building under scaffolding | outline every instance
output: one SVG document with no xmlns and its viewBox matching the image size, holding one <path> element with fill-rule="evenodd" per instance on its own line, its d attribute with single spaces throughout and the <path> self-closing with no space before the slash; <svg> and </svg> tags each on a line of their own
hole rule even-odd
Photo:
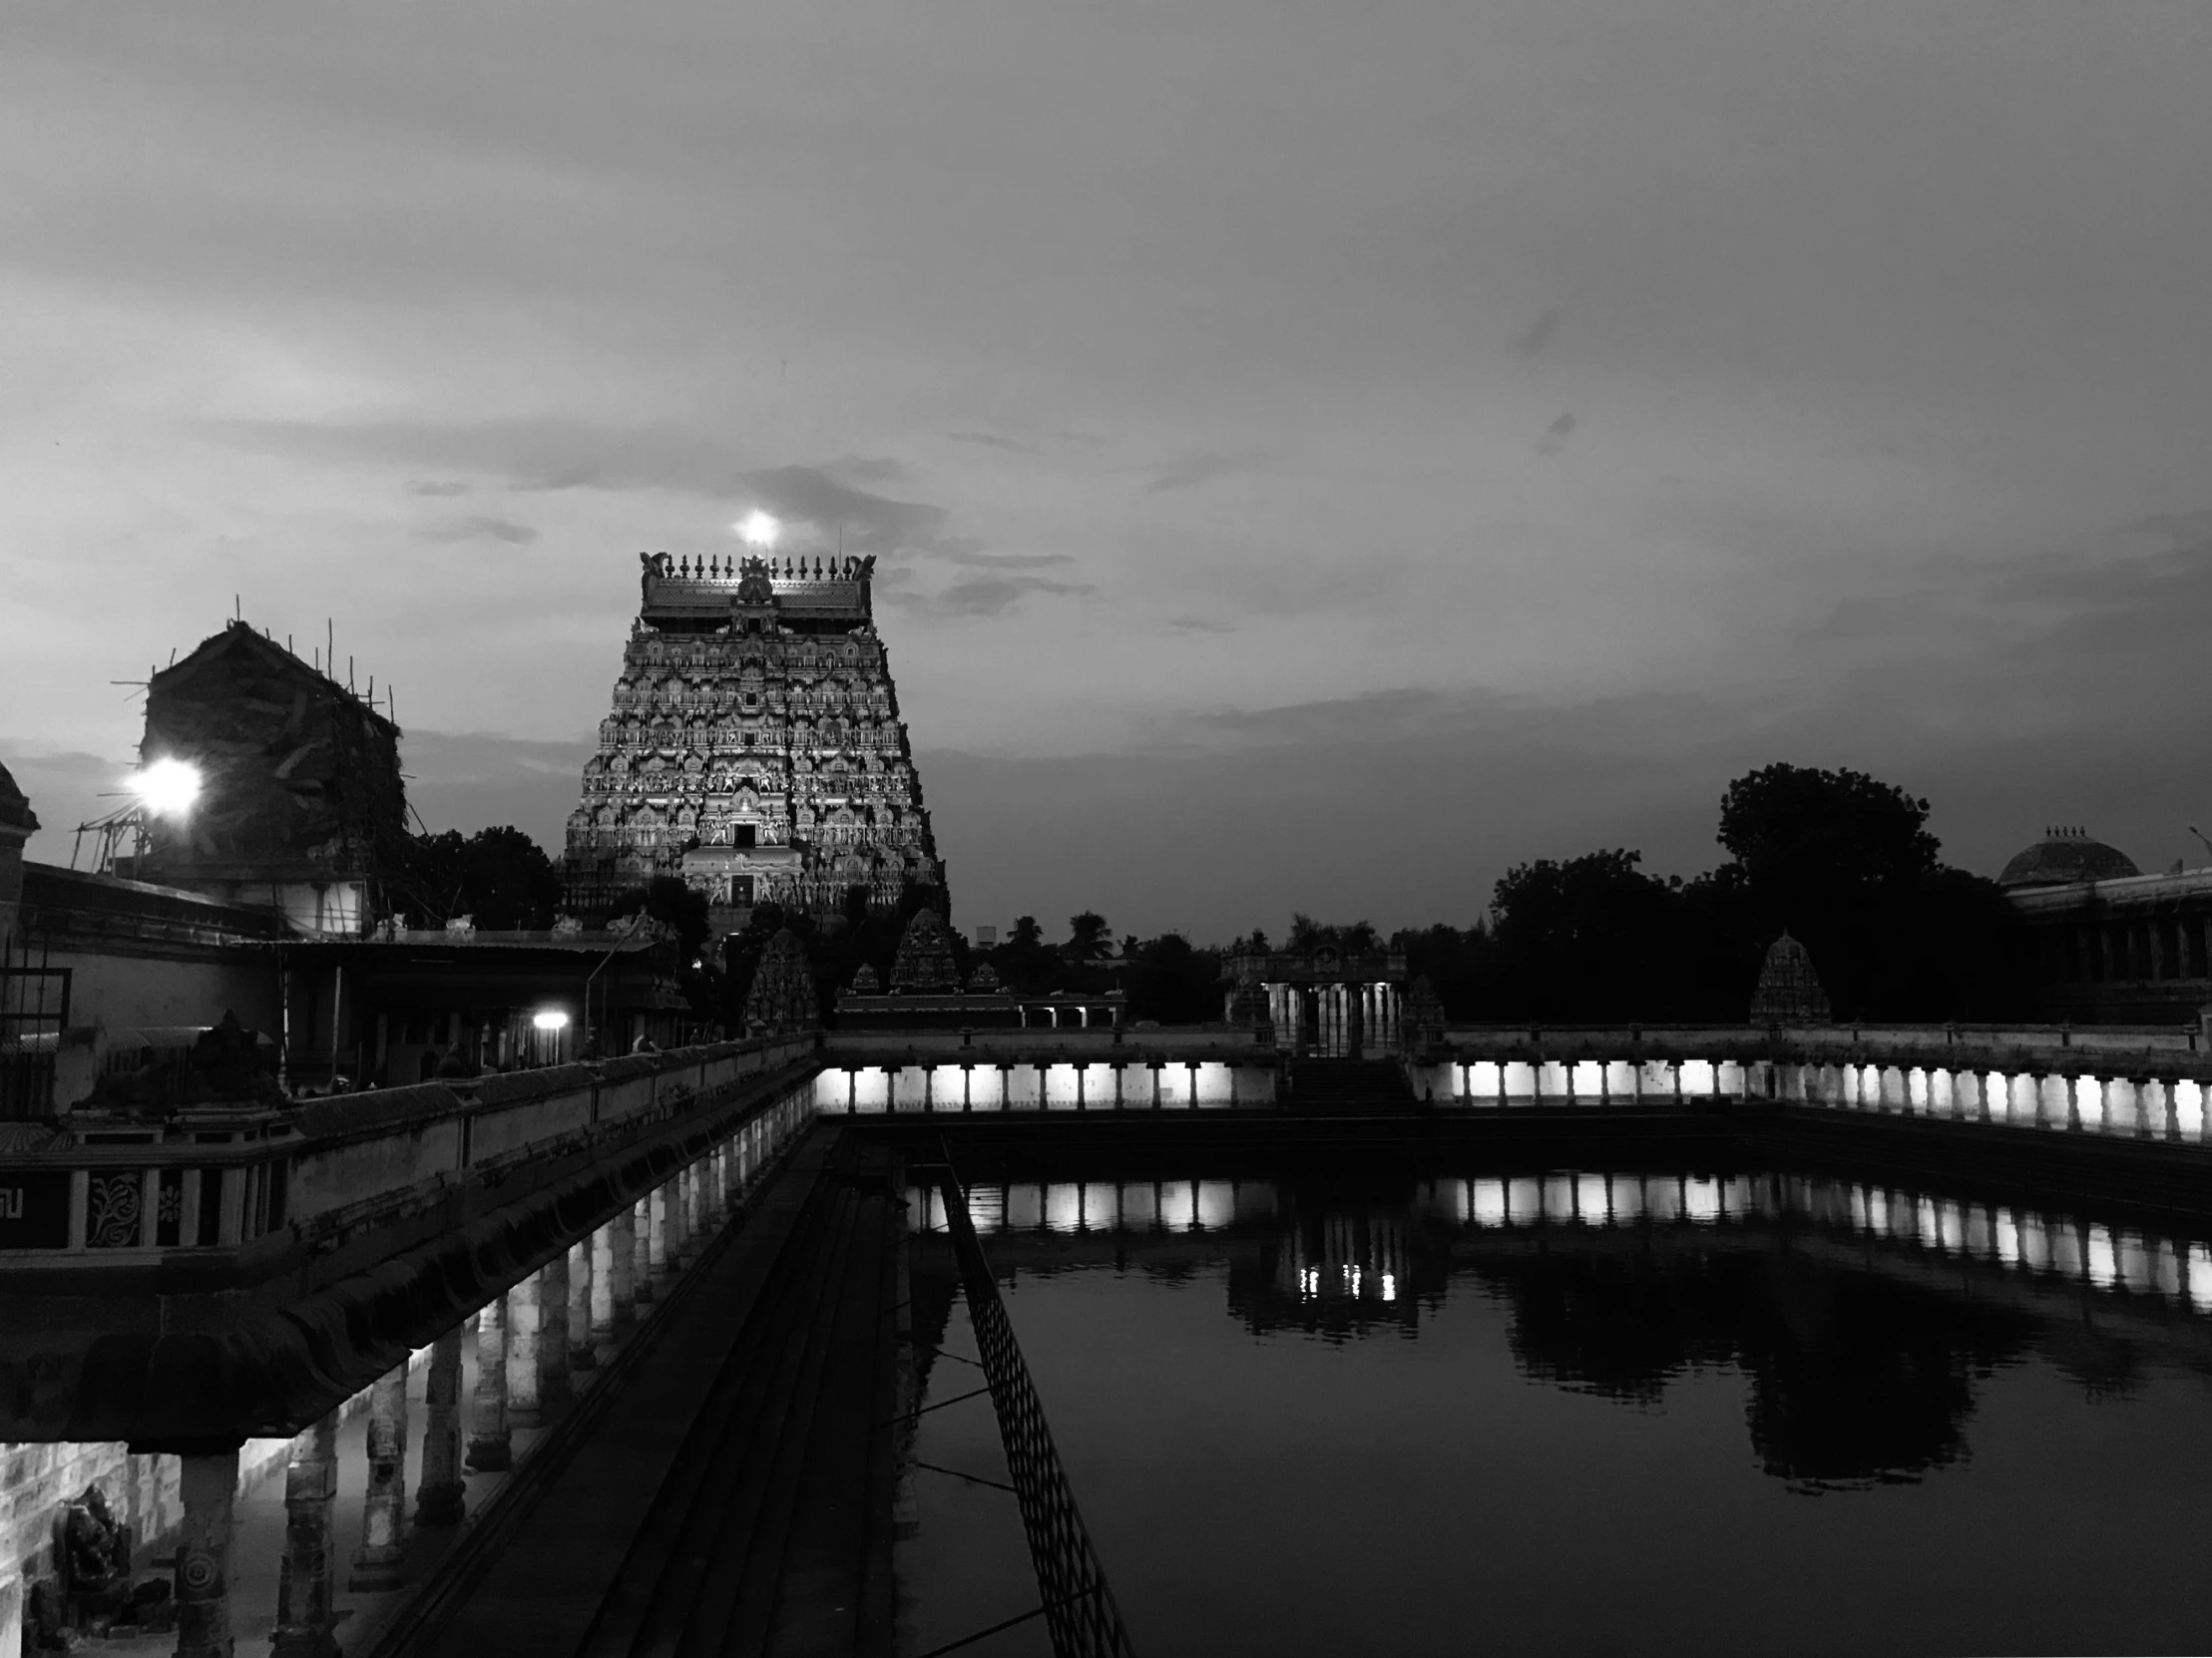
<svg viewBox="0 0 2212 1658">
<path fill-rule="evenodd" d="M 196 771 L 200 790 L 188 813 L 140 817 L 141 850 L 114 863 L 118 875 L 281 911 L 302 933 L 359 937 L 371 925 L 375 886 L 394 867 L 404 845 L 406 807 L 397 745 L 401 729 L 349 688 L 242 622 L 234 622 L 149 681 L 142 768 L 178 761 Z"/>
</svg>

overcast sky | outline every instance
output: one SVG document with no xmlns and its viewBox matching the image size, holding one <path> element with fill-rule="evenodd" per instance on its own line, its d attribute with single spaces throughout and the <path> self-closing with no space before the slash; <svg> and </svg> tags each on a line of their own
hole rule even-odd
<svg viewBox="0 0 2212 1658">
<path fill-rule="evenodd" d="M 342 8 L 14 1 L 0 17 L 0 747 L 49 827 L 32 854 L 57 859 L 136 749 L 128 679 L 243 613 L 304 645 L 334 616 L 339 655 L 396 690 L 417 806 L 435 828 L 515 820 L 554 850 L 636 607 L 639 549 L 717 554 L 752 505 L 795 519 L 799 542 L 878 553 L 880 618 L 962 925 L 1100 907 L 1118 930 L 1279 931 L 1293 908 L 1391 925 L 1474 918 L 1511 862 L 1626 844 L 1662 873 L 1705 869 L 1726 780 L 1767 760 L 1860 767 L 1931 797 L 1949 857 L 1990 874 L 2049 822 L 2082 822 L 2150 868 L 2205 853 L 2212 515 L 2212 5 L 2193 0 L 1463 0 L 1355 5 L 1259 0 L 626 7 L 464 0 Z"/>
</svg>

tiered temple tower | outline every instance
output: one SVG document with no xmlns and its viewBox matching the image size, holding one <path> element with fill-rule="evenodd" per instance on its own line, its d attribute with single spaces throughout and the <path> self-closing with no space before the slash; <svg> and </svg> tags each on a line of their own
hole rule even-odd
<svg viewBox="0 0 2212 1658">
<path fill-rule="evenodd" d="M 674 560 L 664 553 L 642 556 L 642 601 L 598 750 L 584 770 L 581 803 L 568 822 L 566 873 L 570 906 L 588 912 L 658 875 L 678 875 L 720 909 L 771 902 L 817 914 L 839 911 L 857 889 L 872 911 L 890 911 L 908 884 L 946 885 L 883 647 L 872 621 L 873 558 Z"/>
</svg>

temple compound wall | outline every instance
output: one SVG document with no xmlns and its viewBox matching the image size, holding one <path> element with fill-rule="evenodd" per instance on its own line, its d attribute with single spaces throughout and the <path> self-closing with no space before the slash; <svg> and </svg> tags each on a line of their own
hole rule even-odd
<svg viewBox="0 0 2212 1658">
<path fill-rule="evenodd" d="M 567 834 L 565 869 L 570 907 L 588 914 L 658 876 L 678 876 L 719 908 L 742 910 L 764 901 L 816 914 L 835 913 L 859 893 L 872 911 L 891 911 L 908 885 L 944 886 L 944 877 L 882 641 L 872 621 L 873 558 L 672 561 L 662 553 L 643 557 L 641 608 Z"/>
</svg>

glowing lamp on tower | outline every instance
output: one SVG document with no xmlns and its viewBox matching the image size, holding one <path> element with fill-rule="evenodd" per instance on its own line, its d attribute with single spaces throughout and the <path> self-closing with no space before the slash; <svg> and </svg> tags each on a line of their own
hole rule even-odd
<svg viewBox="0 0 2212 1658">
<path fill-rule="evenodd" d="M 129 788 L 146 811 L 155 816 L 180 820 L 189 816 L 202 791 L 203 777 L 198 767 L 173 757 L 150 762 L 129 779 Z"/>
<path fill-rule="evenodd" d="M 782 527 L 776 518 L 763 510 L 755 509 L 736 524 L 735 530 L 740 540 L 750 547 L 763 552 L 774 548 Z"/>
</svg>

